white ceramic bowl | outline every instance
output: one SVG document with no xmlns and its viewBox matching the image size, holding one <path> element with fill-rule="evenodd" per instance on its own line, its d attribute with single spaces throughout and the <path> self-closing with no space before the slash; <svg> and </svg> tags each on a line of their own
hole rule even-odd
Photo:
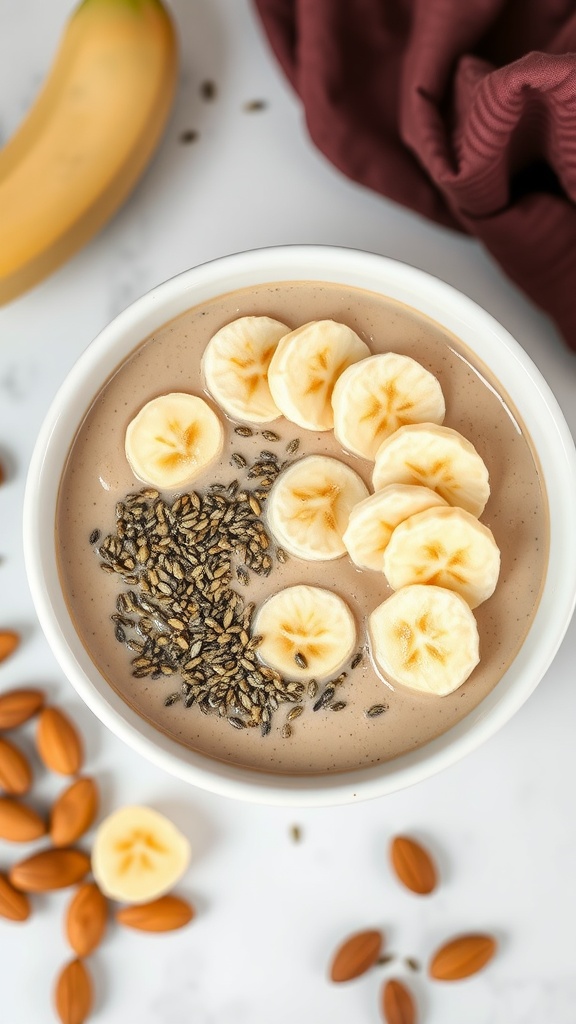
<svg viewBox="0 0 576 1024">
<path fill-rule="evenodd" d="M 353 250 L 318 246 L 289 246 L 252 251 L 223 258 L 188 271 L 159 286 L 126 309 L 88 347 L 62 385 L 43 424 L 29 469 L 24 510 L 24 537 L 27 572 L 39 620 L 61 668 L 82 698 L 107 727 L 146 757 L 189 783 L 223 795 L 261 802 L 304 805 L 334 804 L 387 794 L 425 778 L 457 761 L 497 731 L 520 707 L 538 684 L 556 653 L 571 618 L 576 596 L 576 577 L 566 568 L 576 564 L 574 513 L 576 506 L 576 457 L 571 436 L 553 394 L 525 352 L 497 321 L 466 297 L 428 274 L 387 258 Z M 117 365 L 154 330 L 192 306 L 224 293 L 259 283 L 289 280 L 317 280 L 357 287 L 390 296 L 425 313 L 461 338 L 489 367 L 518 408 L 540 459 L 549 504 L 551 537 L 548 570 L 541 600 L 528 636 L 516 658 L 491 694 L 456 727 L 424 746 L 389 763 L 348 772 L 309 777 L 291 777 L 252 771 L 221 763 L 187 749 L 151 726 L 122 701 L 96 669 L 76 634 L 61 591 L 57 569 L 54 536 L 55 511 L 60 478 L 72 439 L 93 397 Z"/>
</svg>

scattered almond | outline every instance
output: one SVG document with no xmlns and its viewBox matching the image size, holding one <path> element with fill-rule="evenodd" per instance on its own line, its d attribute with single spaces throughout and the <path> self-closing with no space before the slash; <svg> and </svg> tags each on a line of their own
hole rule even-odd
<svg viewBox="0 0 576 1024">
<path fill-rule="evenodd" d="M 396 836 L 392 841 L 390 851 L 392 866 L 401 883 L 413 892 L 422 895 L 431 893 L 437 887 L 437 873 L 435 865 L 430 855 L 421 844 L 406 836 Z"/>
<path fill-rule="evenodd" d="M 66 714 L 54 707 L 46 707 L 40 714 L 36 739 L 39 754 L 46 767 L 57 773 L 65 775 L 73 775 L 80 769 L 83 761 L 83 747 L 78 731 Z"/>
<path fill-rule="evenodd" d="M 20 641 L 20 637 L 18 633 L 8 630 L 0 631 L 0 662 L 2 662 L 12 654 L 19 645 Z"/>
<path fill-rule="evenodd" d="M 492 958 L 496 952 L 497 944 L 494 938 L 485 934 L 467 934 L 458 937 L 443 945 L 433 956 L 429 966 L 429 973 L 432 978 L 445 981 L 456 981 L 470 976 L 481 970 Z"/>
<path fill-rule="evenodd" d="M 32 770 L 26 757 L 18 748 L 6 739 L 0 738 L 0 786 L 5 792 L 16 795 L 21 795 L 27 792 L 32 782 Z"/>
<path fill-rule="evenodd" d="M 55 1003 L 57 1012 L 62 1024 L 84 1024 L 91 1011 L 93 1002 L 93 989 L 91 977 L 84 963 L 79 958 L 69 962 L 62 970 L 57 979 L 55 991 Z"/>
<path fill-rule="evenodd" d="M 14 865 L 9 872 L 9 879 L 15 887 L 25 892 L 43 892 L 67 887 L 82 880 L 90 868 L 90 858 L 83 852 L 73 849 L 48 849 L 34 855 Z"/>
<path fill-rule="evenodd" d="M 44 694 L 41 690 L 20 688 L 5 692 L 0 697 L 0 730 L 6 730 L 20 726 L 40 710 L 44 702 Z"/>
<path fill-rule="evenodd" d="M 382 992 L 382 1011 L 386 1024 L 416 1024 L 417 1018 L 415 1002 L 408 988 L 401 982 L 395 979 L 390 979 L 384 985 Z"/>
<path fill-rule="evenodd" d="M 16 842 L 29 842 L 38 838 L 46 833 L 46 825 L 37 812 L 16 800 L 5 797 L 0 799 L 0 839 Z"/>
<path fill-rule="evenodd" d="M 58 798 L 53 805 L 50 818 L 50 834 L 53 844 L 58 847 L 71 845 L 87 831 L 95 817 L 98 805 L 98 791 L 95 781 L 90 778 L 86 777 L 79 779 L 70 785 Z"/>
<path fill-rule="evenodd" d="M 195 914 L 194 908 L 186 901 L 178 897 L 168 895 L 145 904 L 133 905 L 120 909 L 116 914 L 116 920 L 122 925 L 139 930 L 150 932 L 162 932 L 176 930 L 188 924 Z"/>
<path fill-rule="evenodd" d="M 13 886 L 5 875 L 0 874 L 0 917 L 13 921 L 21 922 L 27 919 L 30 913 L 30 906 L 29 901 L 26 895 L 18 890 Z"/>
<path fill-rule="evenodd" d="M 85 883 L 75 893 L 69 905 L 66 917 L 65 926 L 66 936 L 71 947 L 79 957 L 86 957 L 95 950 L 100 943 L 106 930 L 108 911 L 108 902 L 94 883 Z"/>
<path fill-rule="evenodd" d="M 339 947 L 334 956 L 330 971 L 331 980 L 335 982 L 343 982 L 351 980 L 363 974 L 376 964 L 380 955 L 383 939 L 382 933 L 377 930 L 366 930 L 352 935 Z"/>
</svg>

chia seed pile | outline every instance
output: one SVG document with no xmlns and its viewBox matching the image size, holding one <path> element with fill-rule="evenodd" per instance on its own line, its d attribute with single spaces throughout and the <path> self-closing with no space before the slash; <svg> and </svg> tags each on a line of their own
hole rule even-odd
<svg viewBox="0 0 576 1024">
<path fill-rule="evenodd" d="M 119 593 L 112 618 L 116 639 L 134 655 L 131 665 L 134 677 L 154 680 L 174 676 L 179 685 L 163 702 L 168 706 L 181 702 L 186 708 L 196 705 L 201 713 L 220 716 L 236 729 L 259 727 L 264 737 L 270 732 L 273 714 L 283 704 L 292 704 L 280 734 L 286 739 L 293 733 L 290 723 L 303 712 L 302 698 L 316 699 L 319 685 L 312 679 L 306 684 L 284 678 L 279 672 L 261 663 L 257 654 L 262 638 L 252 632 L 255 603 L 245 601 L 233 585 L 247 586 L 252 574 L 269 577 L 276 563 L 285 563 L 287 554 L 274 545 L 260 515 L 274 481 L 285 464 L 271 451 L 262 451 L 251 466 L 240 453 L 232 453 L 231 464 L 257 486 L 213 483 L 206 490 L 181 494 L 171 503 L 164 500 L 156 489 L 148 488 L 129 494 L 116 505 L 116 531 L 100 542 L 101 533 L 96 528 L 89 538 L 101 559 L 101 570 L 118 576 L 128 588 Z M 347 702 L 334 699 L 335 691 L 348 675 L 344 672 L 326 683 L 312 710 L 344 710 Z M 388 706 L 378 704 L 365 713 L 371 718 L 384 712 Z M 295 438 L 286 448 L 293 455 L 299 444 Z M 236 427 L 236 433 L 247 438 L 250 428 Z M 351 662 L 354 669 L 363 661 L 359 652 Z M 270 441 L 280 439 L 268 430 L 263 436 Z"/>
</svg>

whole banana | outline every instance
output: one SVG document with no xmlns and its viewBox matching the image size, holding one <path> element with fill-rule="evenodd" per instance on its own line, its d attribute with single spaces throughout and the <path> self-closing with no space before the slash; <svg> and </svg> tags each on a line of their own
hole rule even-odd
<svg viewBox="0 0 576 1024">
<path fill-rule="evenodd" d="M 127 197 L 152 156 L 166 122 L 174 94 L 177 68 L 177 45 L 172 21 L 160 0 L 84 0 L 70 18 L 50 72 L 38 98 L 17 132 L 0 153 L 0 303 L 7 303 L 51 273 L 94 235 Z"/>
</svg>

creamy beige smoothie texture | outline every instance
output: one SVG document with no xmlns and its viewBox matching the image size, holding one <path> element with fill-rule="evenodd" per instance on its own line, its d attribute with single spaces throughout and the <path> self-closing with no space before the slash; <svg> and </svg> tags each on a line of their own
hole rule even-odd
<svg viewBox="0 0 576 1024">
<path fill-rule="evenodd" d="M 547 503 L 534 454 L 518 417 L 483 364 L 455 338 L 432 321 L 401 304 L 361 290 L 320 283 L 280 282 L 234 292 L 193 308 L 149 337 L 116 371 L 96 397 L 73 443 L 60 487 L 56 531 L 61 580 L 71 616 L 88 653 L 107 681 L 139 714 L 179 742 L 214 758 L 270 772 L 308 774 L 339 771 L 377 764 L 417 748 L 454 726 L 490 693 L 519 650 L 537 608 L 547 561 L 548 541 Z M 197 707 L 164 706 L 164 699 L 178 687 L 174 679 L 136 679 L 131 676 L 130 653 L 115 638 L 111 617 L 119 590 L 128 589 L 117 576 L 106 575 L 88 538 L 96 527 L 105 535 L 115 529 L 115 503 L 139 487 L 124 456 L 124 436 L 129 421 L 150 398 L 172 391 L 185 391 L 206 396 L 200 370 L 202 351 L 213 333 L 231 320 L 243 315 L 267 315 L 284 322 L 292 329 L 311 320 L 328 318 L 349 324 L 375 353 L 393 351 L 413 356 L 440 379 L 446 401 L 445 425 L 456 429 L 473 442 L 489 468 L 492 494 L 481 520 L 492 530 L 502 553 L 502 569 L 495 595 L 476 610 L 481 646 L 481 663 L 462 687 L 447 697 L 421 696 L 389 685 L 376 672 L 368 655 L 338 689 L 336 699 L 348 702 L 342 711 L 312 710 L 313 701 L 305 697 L 305 712 L 293 723 L 290 739 L 280 736 L 290 704 L 281 705 L 274 717 L 270 735 L 262 737 L 259 729 L 234 730 L 223 718 L 202 715 Z M 366 618 L 391 593 L 383 574 L 357 569 L 347 556 L 331 562 L 305 562 L 293 557 L 284 565 L 276 565 L 268 579 L 254 577 L 249 588 L 238 588 L 244 598 L 259 603 L 280 588 L 302 582 L 333 589 L 348 602 L 358 622 L 359 646 L 366 645 Z M 223 458 L 193 483 L 198 491 L 217 481 L 227 484 L 242 475 L 229 461 L 234 450 L 252 461 L 262 448 L 274 448 L 282 459 L 289 440 L 300 438 L 298 455 L 329 454 L 349 463 L 370 485 L 372 464 L 343 452 L 331 432 L 315 434 L 280 419 L 268 426 L 282 436 L 274 446 L 257 434 L 251 438 L 238 437 L 227 420 Z M 389 706 L 385 713 L 370 720 L 365 710 L 383 702 Z"/>
</svg>

